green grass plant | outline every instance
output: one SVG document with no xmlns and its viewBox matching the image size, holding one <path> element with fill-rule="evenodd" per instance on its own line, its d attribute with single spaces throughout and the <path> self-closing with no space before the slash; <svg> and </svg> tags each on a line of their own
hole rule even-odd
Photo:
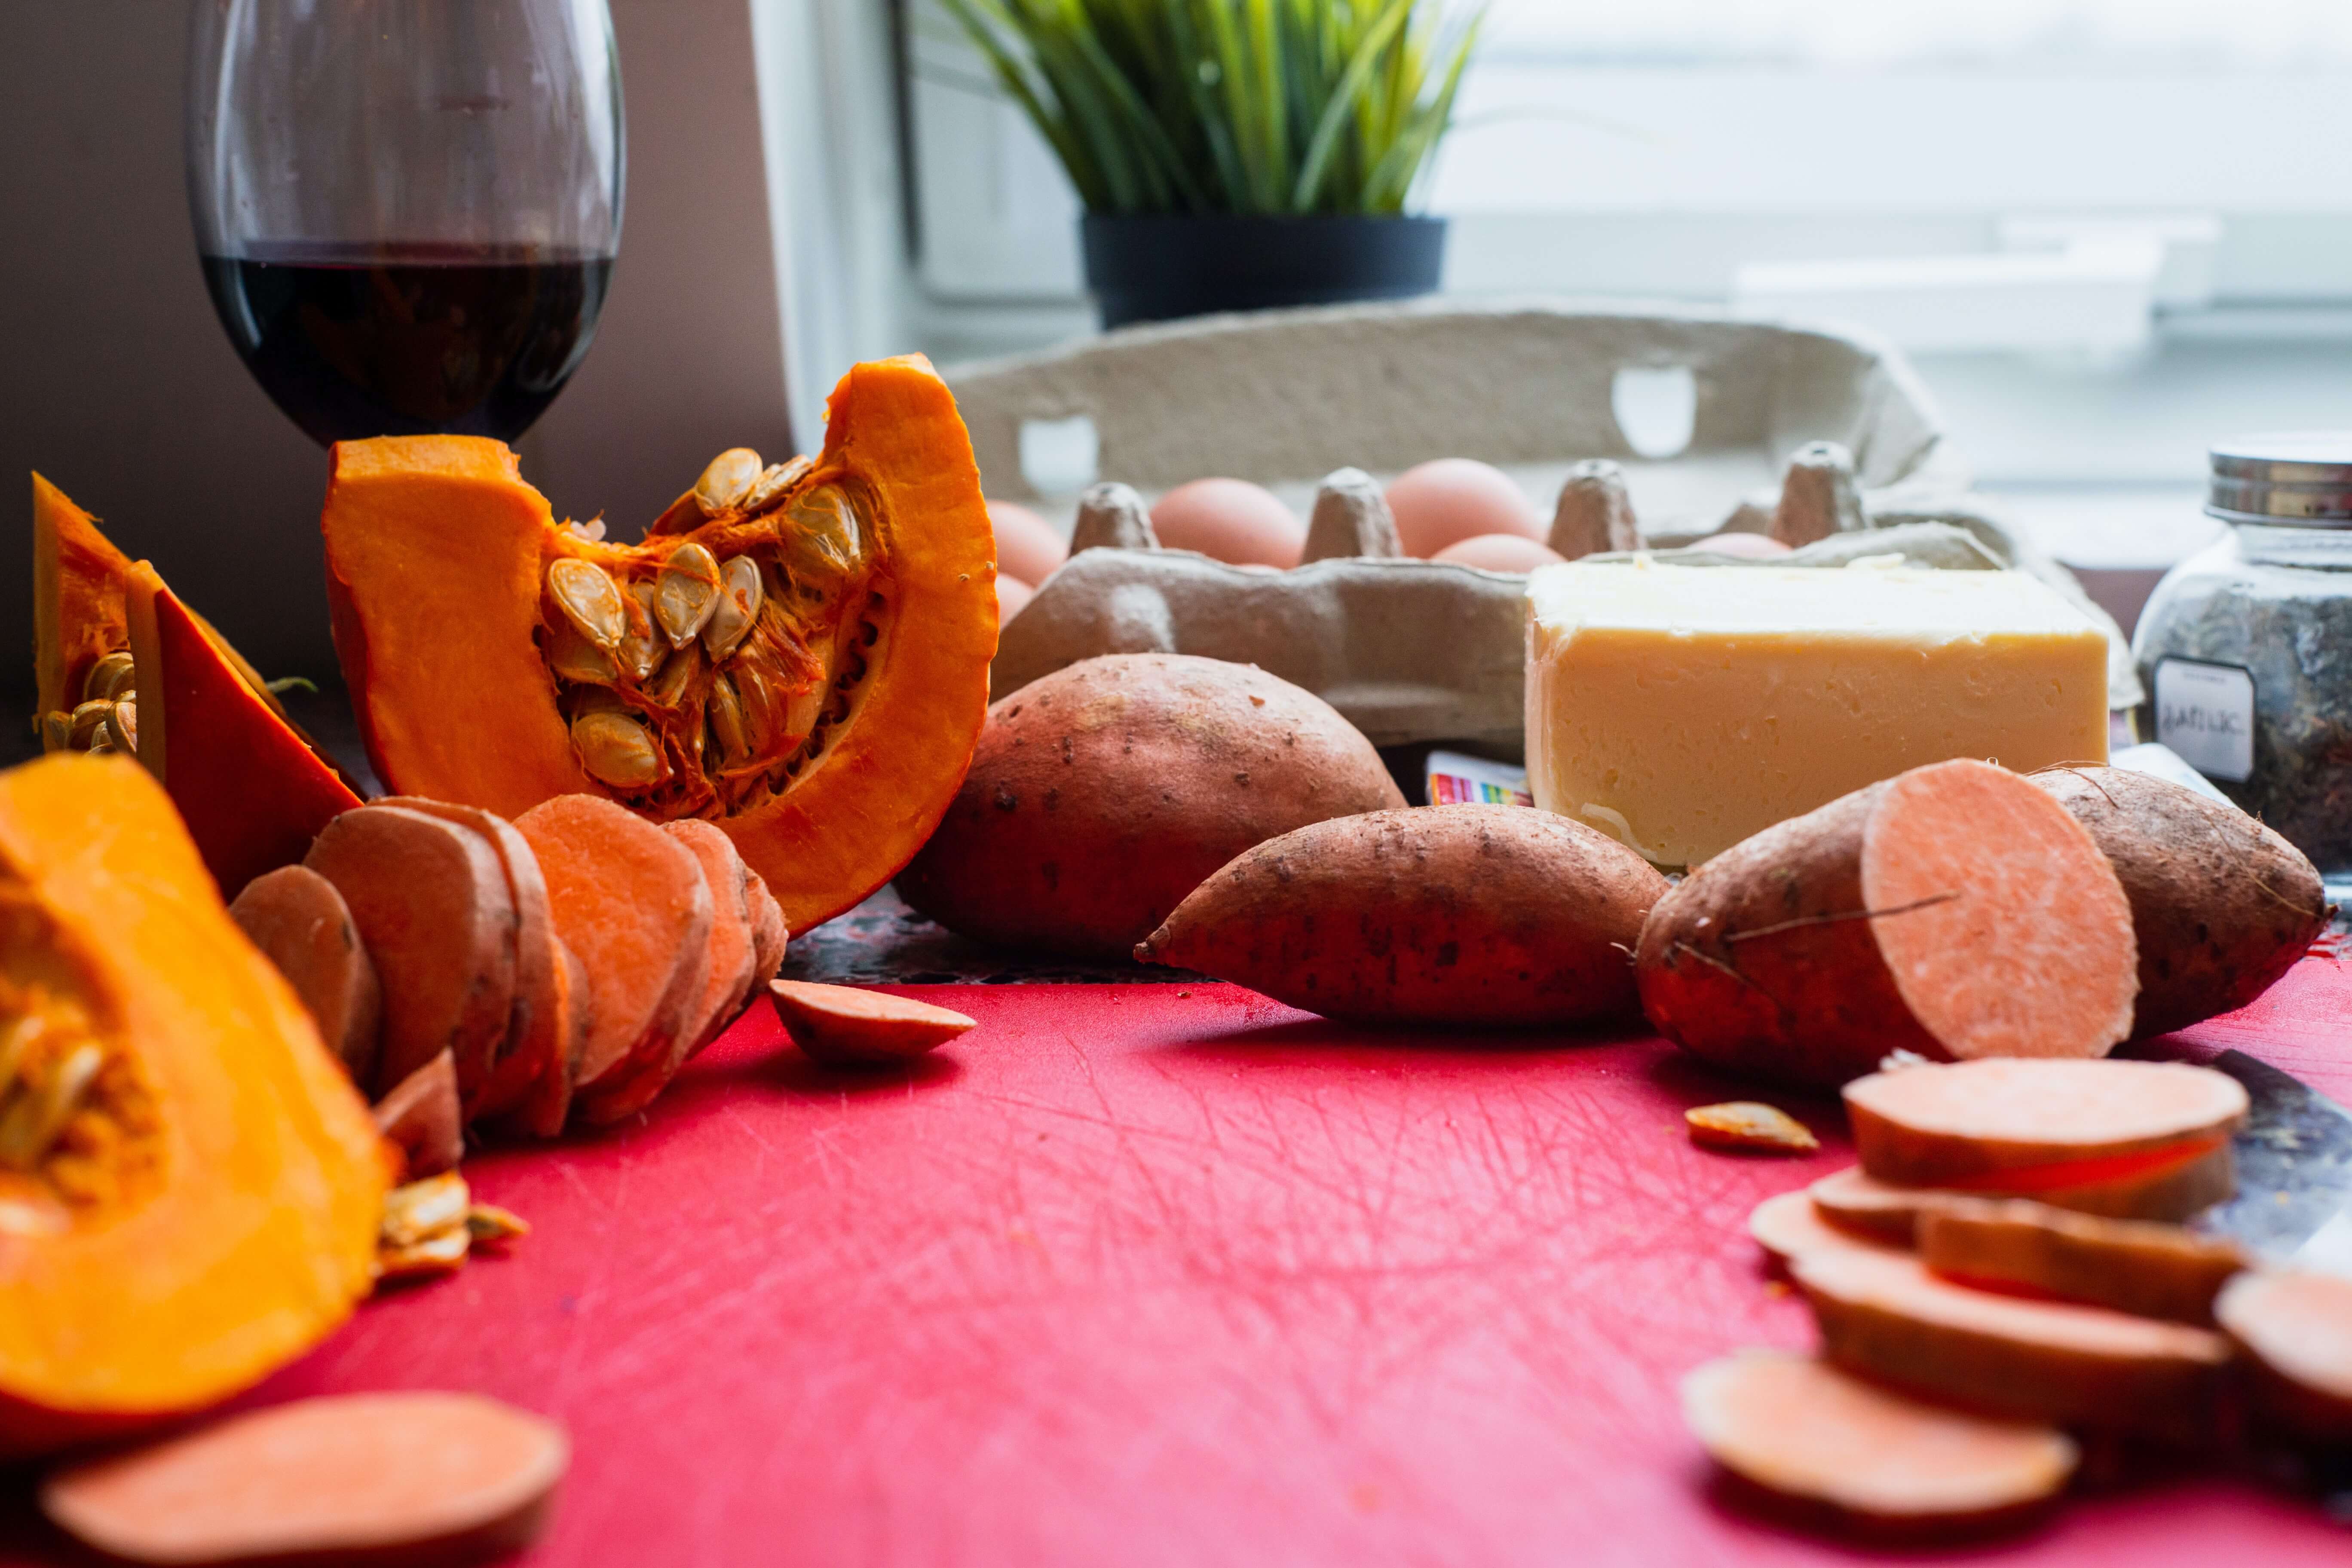
<svg viewBox="0 0 2352 1568">
<path fill-rule="evenodd" d="M 941 0 L 988 60 L 997 79 L 1052 146 L 1091 213 L 1399 214 L 1451 121 L 1457 93 L 1485 13 L 1482 6 L 1447 26 L 1434 0 Z"/>
</svg>

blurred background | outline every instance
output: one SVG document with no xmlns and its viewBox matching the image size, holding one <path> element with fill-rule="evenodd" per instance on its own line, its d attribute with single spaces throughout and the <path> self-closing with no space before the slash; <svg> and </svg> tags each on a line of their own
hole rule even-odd
<svg viewBox="0 0 2352 1568">
<path fill-rule="evenodd" d="M 2061 558 L 2097 581 L 2147 582 L 2217 528 L 2197 510 L 2209 441 L 2263 426 L 2352 426 L 2352 5 L 2320 0 L 1654 0 L 1640 5 L 1502 0 L 1463 87 L 1458 119 L 1415 205 L 1451 220 L 1443 285 L 1448 295 L 1660 300 L 1863 324 L 1910 353 L 1982 485 Z M 594 352 L 522 447 L 526 472 L 565 511 L 631 534 L 731 444 L 778 455 L 821 440 L 823 394 L 852 360 L 919 348 L 944 363 L 1057 344 L 1094 329 L 1081 281 L 1075 196 L 1055 162 L 937 0 L 613 0 L 628 113 L 627 226 Z M 315 528 L 325 460 L 247 376 L 207 302 L 189 226 L 180 149 L 185 14 L 157 0 L 20 0 L 0 9 L 0 53 L 15 68 L 0 116 L 5 374 L 0 381 L 0 474 L 38 468 L 92 510 L 270 673 L 331 676 Z M 29 585 L 0 596 L 0 637 L 27 646 Z M 0 506 L 0 551 L 26 559 L 23 501 Z"/>
</svg>

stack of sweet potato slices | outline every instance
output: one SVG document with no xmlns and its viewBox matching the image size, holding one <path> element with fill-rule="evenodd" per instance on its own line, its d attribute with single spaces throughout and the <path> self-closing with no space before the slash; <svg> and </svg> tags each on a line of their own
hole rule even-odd
<svg viewBox="0 0 2352 1568">
<path fill-rule="evenodd" d="M 644 1109 L 686 1060 L 726 1029 L 782 959 L 787 935 L 779 904 L 719 828 L 697 820 L 656 826 L 602 798 L 572 795 L 549 801 L 509 822 L 484 810 L 413 797 L 389 797 L 342 814 L 321 831 L 302 865 L 269 872 L 239 893 L 231 912 L 287 976 L 359 1085 L 375 1098 L 422 1099 L 409 1084 L 447 1053 L 465 1122 L 551 1137 L 569 1124 L 610 1124 Z"/>
<path fill-rule="evenodd" d="M 1684 1384 L 1685 1417 L 1737 1493 L 1822 1525 L 1940 1542 L 2032 1521 L 2056 1502 L 2076 1466 L 2078 1435 L 2184 1448 L 2210 1446 L 2242 1400 L 2260 1436 L 2288 1443 L 2340 1441 L 2352 1431 L 2352 1280 L 2257 1268 L 2234 1245 L 2178 1223 L 2234 1191 L 2229 1139 L 2248 1112 L 2244 1090 L 2223 1073 L 2168 1062 L 1998 1059 L 1899 1068 L 1857 1079 L 1844 1089 L 1861 1164 L 1759 1205 L 1749 1232 L 1805 1297 L 1821 1335 L 1817 1358 L 1746 1352 L 1700 1367 Z"/>
</svg>

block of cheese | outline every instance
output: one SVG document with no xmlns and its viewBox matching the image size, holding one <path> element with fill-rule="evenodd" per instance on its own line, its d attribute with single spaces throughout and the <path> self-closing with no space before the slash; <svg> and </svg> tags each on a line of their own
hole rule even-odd
<svg viewBox="0 0 2352 1568">
<path fill-rule="evenodd" d="M 2106 648 L 2103 632 L 2044 584 L 2017 571 L 1939 571 L 1870 562 L 1840 568 L 1675 566 L 1640 556 L 1630 562 L 1557 564 L 1532 573 L 1528 591 L 1527 762 L 1536 805 L 1610 831 L 1660 866 L 1695 866 L 1763 828 L 1916 765 L 1958 757 L 1990 760 L 2020 771 L 2106 758 Z"/>
</svg>

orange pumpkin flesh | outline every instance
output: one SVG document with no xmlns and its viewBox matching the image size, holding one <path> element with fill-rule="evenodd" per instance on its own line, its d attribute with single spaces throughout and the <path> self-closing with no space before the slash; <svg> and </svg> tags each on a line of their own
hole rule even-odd
<svg viewBox="0 0 2352 1568">
<path fill-rule="evenodd" d="M 913 357 L 856 366 L 834 392 L 824 453 L 763 472 L 750 452 L 727 454 L 639 546 L 610 544 L 559 524 L 503 445 L 473 437 L 390 437 L 338 445 L 322 521 L 337 647 L 374 766 L 387 787 L 515 816 L 562 793 L 604 795 L 656 821 L 700 816 L 724 828 L 800 931 L 854 905 L 910 859 L 955 795 L 982 723 L 996 629 L 992 536 L 968 438 L 944 383 Z M 715 603 L 711 626 L 751 613 L 740 642 L 658 616 L 667 582 L 673 608 Z M 749 465 L 730 485 L 723 473 L 731 459 Z M 741 575 L 757 568 L 757 604 Z"/>
<path fill-rule="evenodd" d="M 237 1392 L 319 1342 L 368 1293 L 388 1172 L 383 1146 L 367 1110 L 288 986 L 233 924 L 165 795 L 129 759 L 59 755 L 0 773 L 0 1057 L 8 1086 L 0 1102 L 0 1455 L 21 1455 L 191 1412 Z"/>
<path fill-rule="evenodd" d="M 226 658 L 201 621 L 166 588 L 152 567 L 142 562 L 131 568 L 126 598 L 131 652 L 140 679 L 137 759 L 171 795 L 224 896 L 232 897 L 261 873 L 301 861 L 316 834 L 336 816 L 362 802 Z"/>
</svg>

